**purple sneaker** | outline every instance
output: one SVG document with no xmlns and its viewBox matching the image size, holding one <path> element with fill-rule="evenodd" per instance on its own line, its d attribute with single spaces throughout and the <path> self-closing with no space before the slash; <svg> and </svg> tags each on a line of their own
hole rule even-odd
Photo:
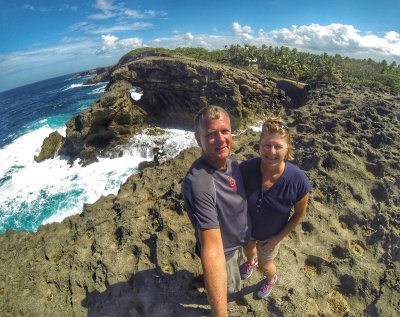
<svg viewBox="0 0 400 317">
<path fill-rule="evenodd" d="M 254 259 L 254 263 L 252 264 L 248 264 L 248 262 L 245 262 L 242 267 L 241 270 L 241 279 L 243 280 L 248 278 L 252 275 L 254 268 L 258 265 L 258 261 L 256 256 Z"/>
<path fill-rule="evenodd" d="M 264 298 L 268 296 L 271 292 L 273 287 L 277 281 L 278 278 L 277 275 L 275 275 L 272 280 L 271 282 L 268 282 L 266 278 L 265 278 L 263 282 L 263 286 L 261 288 L 258 292 L 258 297 L 260 298 Z"/>
</svg>

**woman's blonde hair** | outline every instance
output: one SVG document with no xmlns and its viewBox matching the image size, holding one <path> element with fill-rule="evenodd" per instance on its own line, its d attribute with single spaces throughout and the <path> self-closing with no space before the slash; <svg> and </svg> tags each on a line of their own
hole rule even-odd
<svg viewBox="0 0 400 317">
<path fill-rule="evenodd" d="M 284 137 L 285 137 L 286 140 L 288 144 L 288 149 L 287 153 L 285 157 L 285 160 L 293 160 L 294 158 L 294 154 L 293 137 L 288 127 L 282 118 L 274 116 L 275 117 L 268 117 L 264 123 L 263 122 L 260 138 L 260 143 L 264 136 L 268 134 L 278 134 Z"/>
</svg>

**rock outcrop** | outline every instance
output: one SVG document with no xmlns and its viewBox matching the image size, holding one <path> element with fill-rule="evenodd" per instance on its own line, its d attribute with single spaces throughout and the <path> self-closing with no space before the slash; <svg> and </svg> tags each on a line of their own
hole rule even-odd
<svg viewBox="0 0 400 317">
<path fill-rule="evenodd" d="M 131 84 L 126 81 L 121 80 L 110 83 L 106 88 L 107 92 L 89 107 L 71 119 L 66 124 L 66 138 L 63 146 L 62 153 L 71 157 L 71 161 L 79 157 L 83 165 L 89 164 L 96 160 L 97 155 L 104 151 L 111 149 L 116 145 L 126 142 L 132 135 L 140 131 L 143 127 L 143 121 L 145 116 L 145 112 L 134 104 L 130 94 Z"/>
<path fill-rule="evenodd" d="M 306 104 L 286 111 L 288 126 L 295 131 L 295 163 L 305 170 L 311 181 L 313 188 L 309 209 L 304 222 L 284 240 L 277 261 L 279 280 L 267 300 L 257 300 L 255 295 L 261 276 L 257 271 L 244 285 L 246 316 L 327 316 L 331 317 L 400 316 L 400 248 L 399 190 L 400 132 L 399 127 L 400 95 L 371 89 L 330 85 L 308 91 Z M 35 233 L 9 231 L 0 236 L 0 305 L 3 316 L 209 316 L 209 308 L 201 279 L 201 263 L 195 255 L 193 230 L 184 209 L 180 189 L 182 179 L 191 163 L 200 153 L 198 149 L 188 149 L 174 159 L 131 176 L 121 187 L 118 194 L 100 198 L 96 203 L 84 206 L 82 214 L 69 217 L 62 222 L 43 226 Z M 240 161 L 257 155 L 259 134 L 255 132 L 247 131 L 234 138 L 233 155 Z"/>
<path fill-rule="evenodd" d="M 263 76 L 235 68 L 187 58 L 163 55 L 153 52 L 147 52 L 126 59 L 116 66 L 104 69 L 90 82 L 101 81 L 106 78 L 110 81 L 103 96 L 89 107 L 67 122 L 67 131 L 65 141 L 61 150 L 63 154 L 70 156 L 72 161 L 78 158 L 83 165 L 96 161 L 96 157 L 112 150 L 116 145 L 121 144 L 148 124 L 155 124 L 163 126 L 192 128 L 194 115 L 203 106 L 211 104 L 217 104 L 227 109 L 231 115 L 233 128 L 237 129 L 262 118 L 268 113 L 281 113 L 288 102 L 284 92 L 278 88 L 276 82 Z M 143 95 L 139 101 L 133 101 L 130 94 L 132 87 L 141 91 Z"/>
<path fill-rule="evenodd" d="M 62 147 L 64 140 L 64 139 L 60 133 L 56 131 L 54 131 L 47 137 L 45 139 L 42 144 L 41 150 L 38 156 L 34 155 L 34 159 L 37 163 L 42 161 L 50 158 L 54 158 L 60 151 Z"/>
</svg>

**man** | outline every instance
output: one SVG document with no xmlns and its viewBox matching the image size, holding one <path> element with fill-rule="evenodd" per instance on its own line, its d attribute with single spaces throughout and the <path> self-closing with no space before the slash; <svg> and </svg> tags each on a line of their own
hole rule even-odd
<svg viewBox="0 0 400 317">
<path fill-rule="evenodd" d="M 229 115 L 223 108 L 216 106 L 209 106 L 200 110 L 195 119 L 195 138 L 202 151 L 202 156 L 193 163 L 184 179 L 182 188 L 186 209 L 194 228 L 197 242 L 197 248 L 200 254 L 204 275 L 204 279 L 208 297 L 213 315 L 218 316 L 227 316 L 227 292 L 233 294 L 240 291 L 241 285 L 240 273 L 237 262 L 238 250 L 249 241 L 251 230 L 244 188 L 237 162 L 229 157 L 232 144 L 231 126 Z"/>
</svg>

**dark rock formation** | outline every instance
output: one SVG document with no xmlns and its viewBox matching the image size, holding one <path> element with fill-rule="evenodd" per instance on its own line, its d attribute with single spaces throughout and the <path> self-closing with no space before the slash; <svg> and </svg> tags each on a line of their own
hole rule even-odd
<svg viewBox="0 0 400 317">
<path fill-rule="evenodd" d="M 148 113 L 147 120 L 153 123 L 187 127 L 192 127 L 194 114 L 205 105 L 214 104 L 222 106 L 228 110 L 232 117 L 232 123 L 234 129 L 259 119 L 272 112 L 278 113 L 282 111 L 285 100 L 284 96 L 275 83 L 263 76 L 235 68 L 186 58 L 170 56 L 172 57 L 147 57 L 133 61 L 115 70 L 110 76 L 115 80 L 126 80 L 143 90 L 143 96 L 137 104 Z"/>
<path fill-rule="evenodd" d="M 86 80 L 84 84 L 90 84 L 102 82 L 106 82 L 110 80 L 109 76 L 109 72 L 112 67 L 100 67 L 95 69 L 94 69 L 77 73 L 74 77 L 82 77 L 86 76 L 95 75 L 95 76 Z"/>
<path fill-rule="evenodd" d="M 37 163 L 42 161 L 50 158 L 54 158 L 59 152 L 63 144 L 63 137 L 57 131 L 53 132 L 52 132 L 49 136 L 45 138 L 42 145 L 41 150 L 38 156 L 34 155 L 34 159 Z"/>
<path fill-rule="evenodd" d="M 276 81 L 278 88 L 284 91 L 286 95 L 288 100 L 287 105 L 288 108 L 294 108 L 302 106 L 307 100 L 307 93 L 311 86 L 300 82 L 296 82 L 292 80 L 284 79 L 280 79 Z"/>
<path fill-rule="evenodd" d="M 257 300 L 255 295 L 261 276 L 257 271 L 244 285 L 247 316 L 333 316 L 399 316 L 400 284 L 399 194 L 400 184 L 398 165 L 400 158 L 399 122 L 400 96 L 371 89 L 327 85 L 310 91 L 305 105 L 287 110 L 287 123 L 295 132 L 295 162 L 307 172 L 313 187 L 309 210 L 302 224 L 284 240 L 277 259 L 279 280 L 267 300 Z M 0 305 L 3 316 L 208 316 L 209 309 L 201 280 L 201 263 L 195 255 L 193 230 L 184 209 L 180 189 L 182 179 L 190 164 L 200 153 L 198 149 L 188 149 L 174 159 L 131 176 L 121 187 L 118 194 L 100 198 L 96 203 L 84 206 L 82 214 L 69 217 L 62 222 L 43 226 L 35 233 L 9 231 L 0 236 Z M 240 161 L 257 155 L 259 133 L 248 131 L 234 138 L 233 155 Z"/>
</svg>

